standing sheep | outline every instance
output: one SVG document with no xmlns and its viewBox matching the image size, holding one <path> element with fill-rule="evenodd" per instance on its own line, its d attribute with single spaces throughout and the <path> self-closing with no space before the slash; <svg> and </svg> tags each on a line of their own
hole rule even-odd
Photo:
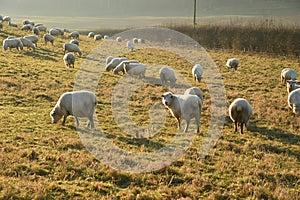
<svg viewBox="0 0 300 200">
<path fill-rule="evenodd" d="M 202 78 L 203 73 L 203 69 L 200 64 L 197 64 L 193 66 L 192 70 L 192 74 L 194 81 L 200 82 Z"/>
<path fill-rule="evenodd" d="M 60 30 L 53 28 L 49 30 L 49 34 L 53 36 L 59 36 L 60 34 Z"/>
<path fill-rule="evenodd" d="M 72 92 L 67 92 L 62 94 L 57 102 L 55 106 L 50 113 L 50 115 L 52 119 L 52 123 L 57 123 L 63 116 L 63 120 L 62 125 L 64 125 L 66 120 L 67 116 L 70 115 L 74 116 L 76 123 L 76 128 L 78 128 L 79 124 L 78 116 L 79 117 L 85 117 L 89 119 L 88 127 L 93 128 L 94 128 L 94 122 L 93 117 L 96 107 L 97 103 L 97 99 L 94 93 L 87 91 L 76 91 Z"/>
<path fill-rule="evenodd" d="M 297 72 L 293 69 L 288 68 L 284 68 L 281 72 L 281 81 L 284 85 L 285 84 L 287 80 L 296 80 L 297 78 Z"/>
<path fill-rule="evenodd" d="M 48 41 L 49 42 L 53 45 L 54 43 L 55 37 L 49 34 L 45 34 L 44 33 L 43 38 L 46 45 Z"/>
<path fill-rule="evenodd" d="M 88 34 L 88 38 L 94 38 L 95 35 L 94 32 L 89 32 Z"/>
<path fill-rule="evenodd" d="M 146 68 L 147 67 L 143 64 L 139 63 L 132 63 L 124 61 L 124 66 L 123 66 L 125 74 L 126 74 L 139 78 L 145 78 Z"/>
<path fill-rule="evenodd" d="M 41 26 L 36 26 L 37 29 L 41 32 L 41 31 L 46 32 L 47 31 L 47 27 L 43 25 L 39 25 Z"/>
<path fill-rule="evenodd" d="M 32 31 L 35 35 L 39 35 L 40 32 L 38 28 L 36 27 L 35 26 L 32 30 Z"/>
<path fill-rule="evenodd" d="M 79 41 L 76 39 L 72 39 L 71 41 L 70 39 L 70 43 L 77 44 L 75 45 L 79 46 Z"/>
<path fill-rule="evenodd" d="M 102 39 L 102 35 L 98 34 L 96 35 L 94 35 L 94 39 L 95 41 L 100 40 Z"/>
<path fill-rule="evenodd" d="M 108 35 L 104 35 L 104 37 L 102 37 L 106 40 L 110 38 L 109 37 Z"/>
<path fill-rule="evenodd" d="M 80 34 L 79 33 L 78 31 L 75 31 L 71 32 L 68 36 L 69 38 L 78 39 L 79 39 Z"/>
<path fill-rule="evenodd" d="M 126 59 L 126 60 L 121 61 L 119 65 L 118 65 L 113 69 L 113 73 L 116 74 L 117 74 L 122 71 L 123 74 L 127 73 L 125 71 L 125 65 L 126 67 L 127 72 L 129 71 L 137 65 L 132 65 L 135 64 L 139 64 L 139 62 L 138 61 L 130 60 L 130 61 Z M 127 67 L 126 65 L 127 63 Z"/>
<path fill-rule="evenodd" d="M 36 46 L 29 40 L 25 38 L 19 38 L 21 41 L 24 47 L 30 48 L 34 51 L 36 51 Z"/>
<path fill-rule="evenodd" d="M 108 65 L 111 61 L 113 58 L 113 56 L 107 56 L 106 61 L 106 65 Z"/>
<path fill-rule="evenodd" d="M 197 87 L 192 87 L 187 89 L 186 89 L 184 93 L 184 95 L 196 95 L 200 98 L 202 103 L 203 103 L 203 93 L 201 89 Z"/>
<path fill-rule="evenodd" d="M 66 51 L 71 52 L 78 53 L 80 58 L 82 56 L 82 52 L 76 44 L 70 43 L 65 43 L 63 46 L 64 53 L 65 55 Z"/>
<path fill-rule="evenodd" d="M 32 31 L 33 30 L 33 26 L 30 24 L 25 24 L 27 25 L 23 25 L 21 28 L 22 31 Z"/>
<path fill-rule="evenodd" d="M 297 89 L 300 88 L 300 82 L 295 80 L 287 80 L 286 85 L 287 83 L 287 91 L 288 93 L 292 92 L 292 91 Z"/>
<path fill-rule="evenodd" d="M 5 39 L 3 42 L 3 49 L 6 50 L 9 48 L 9 49 L 14 48 L 15 48 L 20 51 L 21 50 L 23 50 L 23 44 L 21 40 L 17 38 L 12 38 L 10 39 Z"/>
<path fill-rule="evenodd" d="M 8 16 L 4 16 L 2 20 L 3 22 L 7 22 L 7 23 L 11 22 L 11 18 Z"/>
<path fill-rule="evenodd" d="M 229 109 L 229 115 L 232 120 L 234 123 L 234 129 L 236 133 L 238 125 L 240 125 L 241 130 L 240 133 L 243 134 L 243 127 L 244 125 L 247 126 L 247 123 L 252 115 L 252 108 L 251 106 L 246 99 L 241 98 L 237 98 L 230 104 Z"/>
<path fill-rule="evenodd" d="M 127 48 L 131 50 L 132 52 L 134 49 L 134 42 L 132 41 L 128 41 L 127 44 Z"/>
<path fill-rule="evenodd" d="M 174 86 L 177 79 L 176 78 L 175 74 L 173 70 L 167 67 L 162 67 L 159 71 L 160 79 L 162 83 L 163 86 L 167 86 L 167 83 L 170 82 L 170 86 L 172 87 Z"/>
<path fill-rule="evenodd" d="M 162 95 L 162 102 L 170 111 L 173 117 L 174 116 L 177 120 L 178 124 L 178 128 L 180 131 L 181 127 L 181 122 L 184 118 L 186 122 L 186 126 L 184 130 L 185 134 L 188 130 L 189 125 L 191 119 L 194 118 L 197 126 L 197 133 L 201 132 L 200 131 L 200 121 L 202 105 L 201 99 L 198 96 L 194 95 L 175 95 L 170 92 L 167 92 Z"/>
<path fill-rule="evenodd" d="M 17 24 L 9 22 L 9 26 L 17 28 L 19 26 Z"/>
<path fill-rule="evenodd" d="M 29 36 L 24 36 L 23 38 L 30 40 L 31 42 L 35 44 L 35 45 L 37 48 L 38 36 L 32 35 Z"/>
<path fill-rule="evenodd" d="M 66 53 L 63 58 L 64 64 L 65 62 L 66 67 L 70 67 L 74 68 L 75 61 L 76 59 L 74 54 L 70 52 L 68 53 Z"/>
<path fill-rule="evenodd" d="M 122 42 L 122 37 L 120 36 L 116 38 L 117 43 L 118 42 Z"/>
<path fill-rule="evenodd" d="M 128 59 L 126 58 L 112 58 L 114 59 L 110 59 L 112 60 L 107 64 L 105 69 L 107 70 L 105 71 L 109 71 L 116 68 L 122 61 L 126 61 Z"/>
<path fill-rule="evenodd" d="M 228 59 L 226 63 L 226 68 L 230 69 L 231 68 L 235 69 L 236 70 L 237 70 L 239 62 L 237 58 L 230 58 L 232 59 Z"/>
<path fill-rule="evenodd" d="M 294 114 L 300 116 L 300 87 L 299 89 L 293 90 L 293 91 L 289 93 L 288 98 L 288 104 L 289 106 L 292 110 Z"/>
</svg>

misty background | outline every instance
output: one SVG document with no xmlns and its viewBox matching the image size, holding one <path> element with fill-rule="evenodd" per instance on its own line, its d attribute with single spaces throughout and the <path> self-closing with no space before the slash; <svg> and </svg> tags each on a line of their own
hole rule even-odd
<svg viewBox="0 0 300 200">
<path fill-rule="evenodd" d="M 81 22 L 77 26 L 84 26 L 84 20 L 78 18 L 86 18 L 93 21 L 93 23 L 98 22 L 100 26 L 107 26 L 111 24 L 113 26 L 118 26 L 118 21 L 113 22 L 113 18 L 119 18 L 120 25 L 125 23 L 129 26 L 134 26 L 149 25 L 150 20 L 152 24 L 167 23 L 192 23 L 194 0 L 50 0 L 0 0 L 0 15 L 10 15 L 17 23 L 23 18 L 47 20 L 46 16 L 55 17 L 47 21 L 51 24 L 62 23 L 76 27 L 76 22 Z M 300 20 L 300 0 L 197 0 L 197 17 L 222 16 L 237 16 L 276 16 L 289 19 L 293 19 L 295 23 Z"/>
</svg>

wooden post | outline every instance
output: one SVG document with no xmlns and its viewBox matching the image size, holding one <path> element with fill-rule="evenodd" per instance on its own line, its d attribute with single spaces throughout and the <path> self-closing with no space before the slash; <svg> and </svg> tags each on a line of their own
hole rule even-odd
<svg viewBox="0 0 300 200">
<path fill-rule="evenodd" d="M 194 21 L 193 25 L 194 23 L 194 29 L 196 25 L 196 9 L 197 11 L 196 6 L 196 0 L 194 0 Z"/>
</svg>

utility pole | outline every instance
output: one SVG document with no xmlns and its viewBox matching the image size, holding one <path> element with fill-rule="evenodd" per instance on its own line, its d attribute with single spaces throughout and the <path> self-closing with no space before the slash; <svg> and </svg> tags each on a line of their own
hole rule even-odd
<svg viewBox="0 0 300 200">
<path fill-rule="evenodd" d="M 196 6 L 196 1 L 198 0 L 194 0 L 194 20 L 193 25 L 194 23 L 194 29 L 196 25 L 196 9 L 197 11 Z"/>
</svg>

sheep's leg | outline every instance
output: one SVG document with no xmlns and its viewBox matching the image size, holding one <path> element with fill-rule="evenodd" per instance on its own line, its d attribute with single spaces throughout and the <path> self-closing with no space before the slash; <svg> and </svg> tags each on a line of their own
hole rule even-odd
<svg viewBox="0 0 300 200">
<path fill-rule="evenodd" d="M 90 116 L 89 119 L 88 128 L 89 126 L 92 130 L 94 127 L 94 125 L 93 116 Z"/>
<path fill-rule="evenodd" d="M 177 118 L 178 124 L 178 130 L 181 130 L 181 122 L 180 118 Z"/>
<path fill-rule="evenodd" d="M 65 120 L 66 122 L 67 115 L 64 115 L 63 118 L 62 125 L 65 125 Z"/>
<path fill-rule="evenodd" d="M 243 129 L 244 123 L 241 123 L 241 134 L 243 134 Z"/>
<path fill-rule="evenodd" d="M 186 120 L 186 126 L 184 130 L 185 133 L 189 132 L 188 131 L 189 126 L 190 122 L 190 120 Z"/>
<path fill-rule="evenodd" d="M 200 119 L 199 118 L 195 118 L 196 123 L 197 127 L 197 133 L 201 132 L 200 131 Z"/>
<path fill-rule="evenodd" d="M 238 132 L 237 131 L 238 124 L 236 120 L 234 123 L 234 132 Z"/>
<path fill-rule="evenodd" d="M 74 117 L 75 119 L 76 128 L 80 127 L 79 126 L 79 121 L 77 117 L 76 116 Z"/>
</svg>

